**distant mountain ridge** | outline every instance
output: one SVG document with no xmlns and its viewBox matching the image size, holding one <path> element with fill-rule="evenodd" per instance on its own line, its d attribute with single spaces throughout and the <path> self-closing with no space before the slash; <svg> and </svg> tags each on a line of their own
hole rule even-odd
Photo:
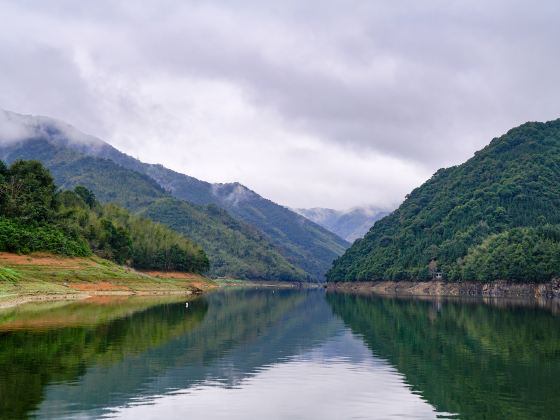
<svg viewBox="0 0 560 420">
<path fill-rule="evenodd" d="M 364 236 L 374 224 L 378 220 L 389 214 L 389 211 L 372 206 L 366 207 L 357 207 L 344 211 L 325 208 L 293 209 L 298 213 L 328 230 L 336 234 L 349 242 L 352 242 Z"/>
<path fill-rule="evenodd" d="M 213 205 L 225 210 L 241 222 L 253 226 L 262 234 L 262 239 L 267 241 L 297 270 L 301 270 L 313 279 L 322 279 L 336 257 L 342 254 L 349 245 L 345 240 L 289 209 L 264 198 L 239 183 L 213 184 L 167 169 L 161 165 L 144 163 L 125 154 L 99 139 L 82 133 L 70 125 L 45 117 L 27 116 L 0 110 L 0 138 L 4 138 L 0 147 L 0 158 L 8 156 L 13 160 L 19 158 L 43 160 L 61 183 L 75 183 L 77 177 L 86 185 L 92 171 L 99 177 L 104 177 L 100 171 L 95 171 L 95 165 L 106 166 L 111 162 L 131 171 L 125 176 L 136 179 L 135 186 L 150 190 L 147 195 L 134 191 L 136 197 L 124 188 L 111 192 L 96 190 L 96 186 L 89 184 L 102 200 L 117 202 L 137 211 L 145 211 L 145 207 L 153 204 L 154 198 L 163 198 L 169 194 L 177 199 L 201 206 Z M 29 142 L 41 140 L 55 147 L 50 150 L 46 147 L 35 144 L 31 147 Z M 103 189 L 114 189 L 109 180 L 105 180 Z"/>
</svg>

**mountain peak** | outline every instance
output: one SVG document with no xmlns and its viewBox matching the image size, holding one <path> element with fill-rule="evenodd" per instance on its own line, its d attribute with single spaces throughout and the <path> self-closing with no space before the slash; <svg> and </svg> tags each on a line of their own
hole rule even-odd
<svg viewBox="0 0 560 420">
<path fill-rule="evenodd" d="M 294 211 L 350 242 L 365 235 L 374 223 L 389 213 L 387 210 L 381 209 L 374 206 L 366 206 L 362 207 L 354 207 L 348 210 L 337 210 L 325 208 L 294 209 Z"/>
<path fill-rule="evenodd" d="M 212 184 L 212 191 L 213 195 L 228 203 L 233 206 L 237 206 L 242 203 L 246 202 L 259 196 L 251 190 L 243 185 L 237 182 L 232 183 L 228 183 Z"/>
<path fill-rule="evenodd" d="M 106 143 L 95 137 L 84 133 L 67 123 L 50 117 L 21 114 L 4 110 L 0 110 L 0 143 L 4 144 L 26 140 L 32 138 L 43 138 L 55 143 L 61 143 L 65 145 L 73 144 L 91 147 L 105 145 Z"/>
</svg>

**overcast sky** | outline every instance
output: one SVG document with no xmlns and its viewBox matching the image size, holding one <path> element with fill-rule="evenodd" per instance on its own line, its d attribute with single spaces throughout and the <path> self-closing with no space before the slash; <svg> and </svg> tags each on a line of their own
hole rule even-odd
<svg viewBox="0 0 560 420">
<path fill-rule="evenodd" d="M 136 2 L 112 0 L 102 1 L 0 1 L 0 108 L 17 112 L 53 116 L 105 140 L 126 153 L 213 182 L 239 181 L 270 199 L 289 206 L 346 208 L 358 205 L 394 206 L 440 167 L 460 163 L 507 129 L 529 120 L 550 120 L 560 116 L 560 1 L 462 1 L 288 0 L 276 1 L 248 0 L 206 1 L 164 0 Z"/>
</svg>

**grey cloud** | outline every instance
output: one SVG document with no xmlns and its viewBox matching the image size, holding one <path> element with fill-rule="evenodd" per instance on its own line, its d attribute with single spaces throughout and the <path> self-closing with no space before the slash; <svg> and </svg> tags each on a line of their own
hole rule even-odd
<svg viewBox="0 0 560 420">
<path fill-rule="evenodd" d="M 34 135 L 34 130 L 26 124 L 22 124 L 21 118 L 13 118 L 13 114 L 7 112 L 3 110 L 0 110 L 0 143 L 12 143 L 22 139 Z"/>
<path fill-rule="evenodd" d="M 90 146 L 103 144 L 100 139 L 84 133 L 77 129 L 73 126 L 66 123 L 49 117 L 20 114 L 0 109 L 0 143 L 6 144 L 34 137 L 36 138 L 47 137 L 56 141 L 66 142 L 69 138 L 73 142 L 84 144 Z"/>
<path fill-rule="evenodd" d="M 545 120 L 559 117 L 560 77 L 560 52 L 556 43 L 560 36 L 560 5 L 554 0 L 535 2 L 516 0 L 474 1 L 392 1 L 332 0 L 264 2 L 254 0 L 214 1 L 189 1 L 167 0 L 147 2 L 108 1 L 85 2 L 47 1 L 0 1 L 0 12 L 9 17 L 0 39 L 0 106 L 24 113 L 43 113 L 73 122 L 79 128 L 103 138 L 150 120 L 150 107 L 157 107 L 163 115 L 172 114 L 167 103 L 146 104 L 141 94 L 144 80 L 199 80 L 201 84 L 213 80 L 235 86 L 255 109 L 275 115 L 285 131 L 315 138 L 327 148 L 345 149 L 349 154 L 378 154 L 421 169 L 422 176 L 444 165 L 461 162 L 495 136 L 526 120 Z M 91 61 L 92 74 L 85 74 L 80 53 Z M 365 182 L 357 172 L 351 175 L 352 188 Z M 329 181 L 333 168 L 317 166 Z M 137 137 L 138 148 L 148 148 L 148 139 Z M 109 85 L 95 73 L 99 70 L 112 78 Z M 406 193 L 405 189 L 392 198 L 393 202 Z M 188 90 L 176 94 L 189 96 Z M 357 200 L 358 192 L 348 200 Z"/>
<path fill-rule="evenodd" d="M 421 161 L 437 153 L 443 163 L 466 158 L 466 149 L 471 152 L 508 128 L 528 120 L 554 118 L 558 111 L 556 100 L 560 91 L 560 74 L 556 70 L 560 62 L 555 41 L 560 37 L 560 27 L 555 24 L 560 12 L 554 2 L 542 2 L 538 10 L 530 2 L 472 2 L 462 5 L 458 2 L 312 2 L 305 7 L 292 2 L 285 3 L 283 8 L 270 11 L 259 2 L 245 1 L 227 5 L 215 3 L 215 20 L 210 7 L 202 14 L 199 2 L 175 10 L 176 14 L 152 21 L 140 20 L 145 31 L 134 40 L 142 67 L 159 67 L 163 71 L 229 80 L 242 86 L 259 106 L 269 107 L 280 113 L 288 124 L 335 142 L 359 149 L 365 147 L 393 155 Z M 322 47 L 326 58 L 364 76 L 362 81 L 352 82 L 353 74 L 332 75 L 328 64 L 313 63 L 321 57 Z M 395 64 L 386 78 L 376 79 L 373 67 L 385 59 Z M 280 43 L 276 37 L 295 38 L 292 50 L 274 50 Z M 317 53 L 305 56 L 316 47 Z M 270 34 L 262 30 L 270 25 Z"/>
</svg>

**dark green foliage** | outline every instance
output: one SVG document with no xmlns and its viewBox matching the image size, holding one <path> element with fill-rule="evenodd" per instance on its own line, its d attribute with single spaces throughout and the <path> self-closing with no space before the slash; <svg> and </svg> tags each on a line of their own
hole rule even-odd
<svg viewBox="0 0 560 420">
<path fill-rule="evenodd" d="M 201 248 L 185 237 L 162 225 L 138 216 L 132 215 L 126 210 L 113 205 L 102 206 L 96 201 L 92 203 L 93 210 L 75 193 L 70 191 L 66 191 L 59 194 L 59 201 L 66 231 L 86 238 L 91 248 L 97 255 L 114 261 L 120 264 L 128 264 L 136 268 L 169 271 L 207 272 L 209 267 L 207 256 Z M 82 191 L 88 197 L 94 194 L 83 187 L 77 189 Z"/>
<path fill-rule="evenodd" d="M 18 253 L 28 253 L 38 251 L 46 251 L 69 256 L 87 256 L 91 255 L 91 251 L 86 241 L 80 238 L 73 238 L 66 236 L 62 230 L 54 226 L 40 226 L 23 224 L 13 219 L 8 219 L 4 217 L 0 217 L 0 251 L 4 251 Z"/>
<path fill-rule="evenodd" d="M 198 205 L 215 205 L 225 210 L 239 221 L 257 228 L 285 259 L 294 266 L 307 272 L 311 279 L 322 280 L 333 259 L 342 254 L 349 245 L 345 240 L 290 210 L 262 197 L 239 183 L 213 184 L 170 170 L 160 165 L 145 164 L 119 151 L 107 144 L 100 142 L 92 147 L 75 142 L 59 138 L 55 141 L 35 140 L 28 141 L 20 148 L 11 148 L 10 158 L 36 158 L 44 162 L 53 172 L 58 183 L 67 189 L 79 183 L 95 191 L 99 200 L 103 202 L 115 202 L 133 211 L 138 211 L 155 200 L 164 197 L 166 191 L 174 197 Z M 238 272 L 232 269 L 227 275 L 238 276 Z M 214 261 L 215 256 L 207 249 Z"/>
<path fill-rule="evenodd" d="M 167 194 L 155 181 L 146 175 L 127 169 L 109 160 L 90 157 L 69 148 L 53 144 L 44 139 L 31 139 L 25 142 L 4 146 L 0 145 L 0 159 L 10 162 L 20 159 L 37 159 L 52 173 L 58 187 L 64 190 L 73 189 L 78 186 L 82 186 L 93 192 L 97 200 L 103 203 L 114 202 L 130 210 L 136 210 L 150 203 L 155 199 L 163 197 Z"/>
<path fill-rule="evenodd" d="M 54 202 L 53 202 L 55 187 L 53 179 L 49 172 L 37 161 L 20 161 L 14 162 L 8 169 L 2 164 L 1 173 L 2 181 L 0 184 L 0 213 L 6 217 L 15 219 L 23 223 L 38 223 L 50 221 L 54 214 Z"/>
<path fill-rule="evenodd" d="M 49 172 L 38 161 L 16 161 L 9 167 L 0 161 L 0 251 L 23 253 L 38 251 L 47 251 L 70 256 L 86 256 L 92 253 L 84 239 L 73 232 L 66 231 L 57 225 L 57 203 L 53 179 Z"/>
<path fill-rule="evenodd" d="M 88 189 L 83 186 L 80 185 L 75 187 L 74 191 L 90 208 L 94 207 L 97 201 L 95 195 L 92 191 Z"/>
<path fill-rule="evenodd" d="M 195 239 L 208 253 L 211 257 L 211 274 L 215 276 L 234 276 L 241 279 L 266 280 L 273 279 L 291 281 L 304 281 L 309 279 L 306 273 L 290 264 L 259 231 L 234 219 L 224 210 L 214 205 L 203 207 L 196 206 L 170 198 L 166 198 L 155 202 L 142 211 L 142 215 L 166 225 L 177 231 Z"/>
<path fill-rule="evenodd" d="M 310 274 L 313 279 L 318 280 L 323 278 L 333 259 L 342 254 L 349 245 L 345 240 L 287 208 L 279 205 L 262 197 L 239 183 L 221 184 L 211 184 L 170 170 L 160 165 L 150 165 L 129 161 L 113 153 L 112 157 L 125 165 L 130 165 L 149 175 L 165 188 L 170 190 L 173 196 L 185 200 L 201 205 L 215 205 L 225 210 L 235 218 L 259 229 L 290 263 Z"/>
<path fill-rule="evenodd" d="M 124 264 L 130 257 L 132 253 L 132 242 L 128 232 L 122 227 L 116 227 L 111 220 L 104 218 L 100 219 L 101 231 L 100 237 L 101 237 L 102 250 L 107 250 L 105 257 L 114 261 L 120 264 Z"/>
<path fill-rule="evenodd" d="M 125 210 L 112 206 L 102 207 L 96 200 L 93 192 L 82 186 L 77 186 L 74 191 L 55 192 L 56 188 L 49 172 L 38 161 L 17 161 L 8 168 L 0 161 L 0 251 L 23 253 L 46 251 L 69 256 L 87 256 L 93 253 L 121 264 L 129 264 L 137 268 L 202 272 L 208 271 L 208 260 L 203 250 L 189 240 L 161 225 L 130 214 Z"/>
<path fill-rule="evenodd" d="M 470 250 L 460 266 L 461 271 L 456 277 L 482 280 L 505 279 L 516 281 L 545 281 L 560 275 L 560 226 L 547 226 L 532 228 L 514 228 L 489 237 L 476 247 Z"/>
<path fill-rule="evenodd" d="M 170 271 L 205 272 L 209 270 L 209 261 L 204 251 L 197 245 L 185 237 L 165 226 L 135 215 L 131 215 L 128 211 L 113 205 L 106 205 L 103 209 L 103 214 L 108 217 L 116 224 L 117 228 L 129 232 L 129 238 L 131 242 L 131 253 L 130 257 L 134 266 L 138 268 Z"/>
<path fill-rule="evenodd" d="M 363 239 L 356 242 L 343 256 L 336 260 L 327 276 L 330 281 L 374 280 L 381 279 L 404 280 L 418 280 L 428 278 L 426 270 L 431 261 L 451 280 L 467 280 L 509 278 L 517 280 L 546 280 L 559 273 L 555 260 L 544 261 L 554 247 L 535 231 L 514 230 L 520 227 L 536 228 L 546 223 L 553 225 L 560 223 L 560 119 L 546 123 L 527 123 L 498 138 L 468 161 L 460 166 L 440 170 L 425 184 L 411 192 L 397 210 L 377 223 Z M 507 254 L 507 262 L 520 264 L 518 271 L 504 268 L 506 263 L 497 261 L 501 252 Z M 476 263 L 488 260 L 488 266 L 482 270 L 476 270 Z M 499 246 L 499 251 L 490 250 L 489 246 Z M 483 242 L 491 236 L 490 242 Z"/>
</svg>

